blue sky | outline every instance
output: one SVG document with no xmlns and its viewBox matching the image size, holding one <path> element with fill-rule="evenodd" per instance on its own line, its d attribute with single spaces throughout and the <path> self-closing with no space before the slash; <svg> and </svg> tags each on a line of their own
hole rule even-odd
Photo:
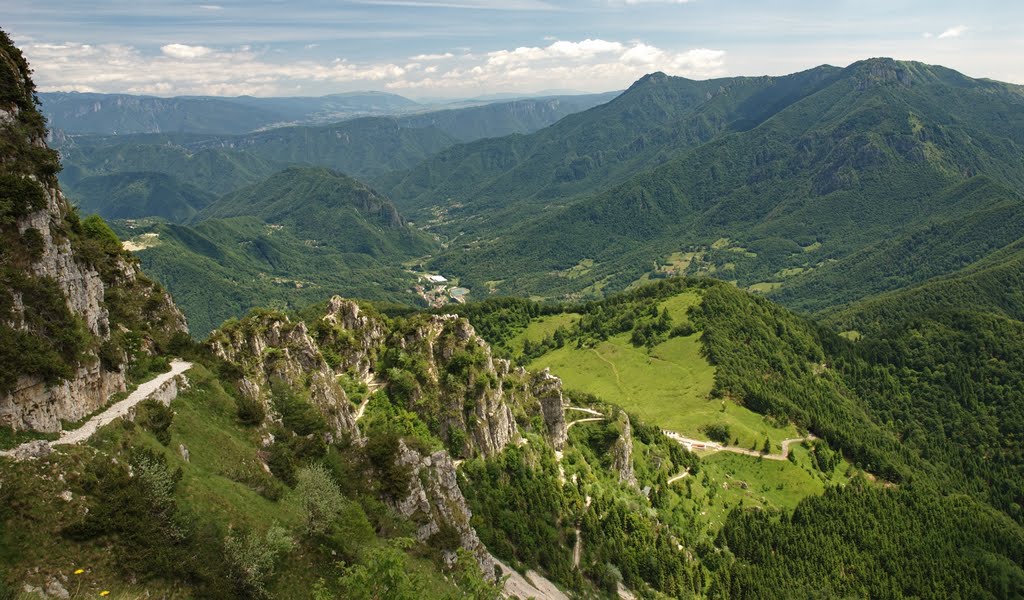
<svg viewBox="0 0 1024 600">
<path fill-rule="evenodd" d="M 1024 84 L 1024 2 L 1019 0 L 962 2 L 890 0 L 765 1 L 735 0 L 368 0 L 349 2 L 312 2 L 200 0 L 196 2 L 0 0 L 0 24 L 26 52 L 40 89 L 157 94 L 266 95 L 318 95 L 344 91 L 374 89 L 415 97 L 462 97 L 501 92 L 523 93 L 555 89 L 601 91 L 624 88 L 643 74 L 657 70 L 698 79 L 731 75 L 785 74 L 826 63 L 841 66 L 865 57 L 888 56 L 945 65 L 972 75 Z"/>
</svg>

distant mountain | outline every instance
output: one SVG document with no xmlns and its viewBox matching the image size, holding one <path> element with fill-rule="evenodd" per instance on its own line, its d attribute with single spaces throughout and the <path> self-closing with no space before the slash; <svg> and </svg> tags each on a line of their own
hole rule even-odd
<svg viewBox="0 0 1024 600">
<path fill-rule="evenodd" d="M 107 219 L 135 219 L 149 217 L 157 217 L 173 222 L 183 222 L 217 199 L 215 195 L 189 184 L 182 184 L 176 179 L 164 173 L 142 172 L 125 172 L 87 177 L 77 182 L 73 189 L 68 190 L 68 195 L 85 214 L 95 213 Z"/>
<path fill-rule="evenodd" d="M 839 70 L 827 66 L 783 78 L 738 78 L 700 83 L 649 75 L 612 103 L 573 116 L 533 135 L 484 141 L 452 147 L 398 179 L 393 196 L 411 219 L 436 213 L 435 230 L 448 236 L 463 235 L 435 264 L 475 285 L 501 281 L 497 291 L 548 295 L 605 293 L 654 274 L 658 264 L 678 252 L 687 273 L 709 273 L 760 289 L 772 289 L 791 305 L 821 308 L 810 280 L 840 271 L 842 262 L 880 243 L 873 261 L 884 260 L 882 248 L 903 242 L 905 256 L 929 260 L 909 250 L 931 237 L 938 260 L 917 275 L 897 276 L 892 270 L 914 270 L 903 264 L 869 268 L 858 278 L 833 277 L 827 287 L 832 300 L 848 301 L 958 268 L 1014 240 L 1024 180 L 1024 87 L 972 79 L 945 68 L 873 58 Z M 622 126 L 635 114 L 650 124 L 667 97 L 675 109 L 672 123 L 641 133 Z M 803 292 L 784 295 L 788 285 L 802 286 Z"/>
<path fill-rule="evenodd" d="M 661 73 L 647 75 L 609 103 L 570 116 L 529 136 L 482 140 L 448 149 L 408 172 L 390 175 L 377 181 L 412 218 L 419 218 L 418 211 L 432 212 L 434 206 L 445 205 L 454 228 L 462 229 L 464 217 L 475 221 L 479 215 L 486 214 L 493 220 L 508 207 L 562 205 L 570 198 L 604 188 L 666 160 L 675 153 L 698 146 L 735 128 L 749 128 L 781 106 L 819 90 L 839 71 L 832 67 L 824 67 L 781 78 L 736 78 L 700 81 L 669 77 Z M 521 219 L 513 213 L 508 218 Z"/>
<path fill-rule="evenodd" d="M 139 95 L 53 92 L 39 94 L 44 113 L 51 127 L 73 134 L 115 134 L 179 132 L 217 134 L 240 134 L 274 126 L 301 123 L 322 123 L 369 115 L 394 114 L 421 108 L 417 103 L 397 95 L 378 92 L 361 92 L 315 97 L 278 98 L 189 96 L 165 98 Z"/>
<path fill-rule="evenodd" d="M 611 101 L 620 93 L 618 91 L 600 94 L 574 95 L 518 99 L 506 102 L 496 102 L 479 106 L 434 111 L 401 117 L 397 120 L 403 127 L 434 127 L 463 142 L 486 138 L 531 133 L 548 126 L 571 114 Z"/>
<path fill-rule="evenodd" d="M 262 182 L 225 196 L 209 206 L 193 218 L 193 222 L 232 217 L 256 217 L 266 223 L 285 225 L 319 245 L 325 245 L 344 252 L 358 252 L 375 256 L 399 253 L 415 255 L 428 252 L 431 246 L 426 236 L 408 227 L 392 203 L 386 198 L 354 179 L 322 167 L 292 167 Z"/>
</svg>

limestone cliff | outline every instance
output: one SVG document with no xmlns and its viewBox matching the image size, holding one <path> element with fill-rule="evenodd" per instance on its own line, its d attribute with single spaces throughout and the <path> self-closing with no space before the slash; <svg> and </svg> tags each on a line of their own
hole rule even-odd
<svg viewBox="0 0 1024 600">
<path fill-rule="evenodd" d="M 62 194 L 55 177 L 60 166 L 55 153 L 46 146 L 44 121 L 38 111 L 27 63 L 5 34 L 0 31 L 0 427 L 57 431 L 62 420 L 78 420 L 104 404 L 111 393 L 125 389 L 127 369 L 143 354 L 152 353 L 178 332 L 187 332 L 184 318 L 164 291 L 141 274 L 136 261 L 122 249 L 116 237 L 99 218 L 81 219 Z"/>
<path fill-rule="evenodd" d="M 511 371 L 508 361 L 493 358 L 489 345 L 477 335 L 468 321 L 455 315 L 430 315 L 416 318 L 394 334 L 383 360 L 393 396 L 419 415 L 456 455 L 469 457 L 480 454 L 488 456 L 498 453 L 509 443 L 520 438 L 512 407 L 527 402 L 521 374 Z"/>
<path fill-rule="evenodd" d="M 615 426 L 619 431 L 619 437 L 611 448 L 612 460 L 612 468 L 618 472 L 620 482 L 636 487 L 637 481 L 634 471 L 632 456 L 633 448 L 632 427 L 628 415 L 623 411 L 617 411 L 615 418 Z"/>
<path fill-rule="evenodd" d="M 428 542 L 432 540 L 440 544 L 440 548 L 449 564 L 455 563 L 457 547 L 468 550 L 476 559 L 484 575 L 489 579 L 493 579 L 495 562 L 470 524 L 471 512 L 458 485 L 456 470 L 449 453 L 442 451 L 426 455 L 400 442 L 396 463 L 409 470 L 409 488 L 406 497 L 392 502 L 396 510 L 405 517 L 417 524 L 416 536 L 419 541 Z"/>
<path fill-rule="evenodd" d="M 550 374 L 550 370 L 546 369 L 534 375 L 531 382 L 531 392 L 538 400 L 548 439 L 556 451 L 564 448 L 568 437 L 565 416 L 565 404 L 562 392 L 562 383 L 560 378 Z"/>
<path fill-rule="evenodd" d="M 251 401 L 260 403 L 273 414 L 272 391 L 275 384 L 284 385 L 303 394 L 324 415 L 334 435 L 358 435 L 353 407 L 344 390 L 338 383 L 338 375 L 325 359 L 318 344 L 314 341 L 303 321 L 293 322 L 285 315 L 272 311 L 256 311 L 239 322 L 229 323 L 211 335 L 209 344 L 214 353 L 224 361 L 238 368 L 240 376 L 237 381 L 238 392 Z"/>
</svg>

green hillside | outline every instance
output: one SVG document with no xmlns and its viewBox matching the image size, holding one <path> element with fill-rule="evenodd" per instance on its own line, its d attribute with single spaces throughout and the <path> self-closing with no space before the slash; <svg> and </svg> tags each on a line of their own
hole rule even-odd
<svg viewBox="0 0 1024 600">
<path fill-rule="evenodd" d="M 194 218 L 193 223 L 209 219 L 235 217 L 255 217 L 268 224 L 286 226 L 314 246 L 324 246 L 343 252 L 358 252 L 375 257 L 393 259 L 395 265 L 409 257 L 425 254 L 432 248 L 432 242 L 423 234 L 409 227 L 389 200 L 356 180 L 325 168 L 313 167 L 293 167 L 279 173 L 260 183 L 227 195 L 210 205 Z"/>
<path fill-rule="evenodd" d="M 106 219 L 134 219 L 154 217 L 174 222 L 184 222 L 216 200 L 216 196 L 190 184 L 182 184 L 174 178 L 164 173 L 140 172 L 125 172 L 108 175 L 90 176 L 79 181 L 67 192 L 72 201 L 86 214 L 98 214 Z"/>
<path fill-rule="evenodd" d="M 690 150 L 679 149 L 672 160 L 599 192 L 542 209 L 509 196 L 498 219 L 477 218 L 471 226 L 438 224 L 440 231 L 466 234 L 436 261 L 436 267 L 458 275 L 473 288 L 500 279 L 499 292 L 542 295 L 593 294 L 624 288 L 676 252 L 696 252 L 687 273 L 707 272 L 746 286 L 778 287 L 787 304 L 812 303 L 814 277 L 841 269 L 841 262 L 874 244 L 903 236 L 915 244 L 962 219 L 975 246 L 961 254 L 958 244 L 948 242 L 943 258 L 924 277 L 962 266 L 964 260 L 975 260 L 1013 239 L 1013 227 L 1002 228 L 989 244 L 984 223 L 1005 218 L 982 214 L 1002 200 L 1004 211 L 1015 211 L 1024 185 L 1021 146 L 1024 141 L 1024 95 L 1020 87 L 969 78 L 939 67 L 874 58 L 819 78 L 817 88 L 798 98 L 790 98 L 755 126 L 726 132 Z M 834 276 L 829 283 L 843 285 L 827 301 L 849 301 L 864 294 L 914 282 L 914 277 L 885 277 L 876 272 L 874 281 Z M 447 214 L 463 199 L 450 188 L 442 192 L 452 200 L 417 209 Z M 791 278 L 806 292 L 784 295 Z M 549 130 L 594 113 L 596 109 L 567 119 Z M 629 91 L 607 107 L 629 100 Z M 472 182 L 461 189 L 474 190 Z"/>
</svg>

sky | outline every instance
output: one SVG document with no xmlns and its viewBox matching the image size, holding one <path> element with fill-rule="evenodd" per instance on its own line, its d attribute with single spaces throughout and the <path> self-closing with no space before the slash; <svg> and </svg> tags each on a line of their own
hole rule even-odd
<svg viewBox="0 0 1024 600">
<path fill-rule="evenodd" d="M 346 1 L 216 0 L 150 2 L 146 0 L 0 0 L 0 25 L 26 53 L 39 90 L 174 95 L 314 96 L 357 90 L 380 90 L 415 98 L 448 98 L 545 91 L 595 92 L 622 89 L 646 73 L 657 71 L 697 79 L 739 75 L 782 75 L 824 64 L 844 66 L 861 59 L 882 56 L 945 65 L 968 75 L 1024 84 L 1024 1 L 862 0 L 365 0 Z"/>
</svg>

